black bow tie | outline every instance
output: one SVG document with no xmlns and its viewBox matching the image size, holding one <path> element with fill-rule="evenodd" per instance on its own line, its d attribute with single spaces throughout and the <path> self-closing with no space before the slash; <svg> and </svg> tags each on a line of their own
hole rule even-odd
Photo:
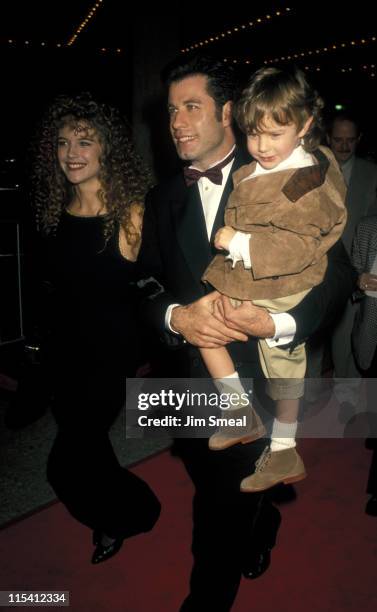
<svg viewBox="0 0 377 612">
<path fill-rule="evenodd" d="M 189 187 L 203 177 L 207 177 L 210 181 L 217 185 L 221 185 L 223 176 L 222 173 L 222 168 L 226 166 L 234 158 L 235 154 L 235 150 L 233 150 L 228 157 L 218 164 L 204 171 L 201 171 L 194 168 L 188 167 L 184 167 L 184 176 L 187 186 Z"/>
</svg>

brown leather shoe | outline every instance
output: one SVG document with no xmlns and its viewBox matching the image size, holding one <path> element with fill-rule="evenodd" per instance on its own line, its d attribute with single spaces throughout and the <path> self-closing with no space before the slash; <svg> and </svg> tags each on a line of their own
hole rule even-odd
<svg viewBox="0 0 377 612">
<path fill-rule="evenodd" d="M 209 448 L 212 450 L 223 450 L 239 443 L 246 444 L 254 441 L 265 436 L 266 432 L 265 428 L 259 416 L 251 405 L 247 404 L 246 406 L 242 406 L 234 409 L 221 411 L 221 423 L 217 432 L 209 438 Z"/>
<path fill-rule="evenodd" d="M 295 448 L 289 448 L 281 451 L 271 452 L 269 447 L 266 447 L 256 463 L 256 468 L 254 473 L 241 481 L 240 487 L 242 492 L 258 492 L 268 489 L 281 482 L 285 484 L 293 483 L 301 480 L 306 477 L 306 473 L 304 463 Z"/>
</svg>

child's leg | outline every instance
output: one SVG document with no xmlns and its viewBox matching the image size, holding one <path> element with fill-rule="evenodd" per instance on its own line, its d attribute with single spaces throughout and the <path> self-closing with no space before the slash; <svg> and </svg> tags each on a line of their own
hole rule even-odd
<svg viewBox="0 0 377 612">
<path fill-rule="evenodd" d="M 273 424 L 271 436 L 271 443 L 270 448 L 271 452 L 275 452 L 289 448 L 294 448 L 296 445 L 297 420 L 299 408 L 299 399 L 280 399 L 276 401 L 276 415 Z"/>
<path fill-rule="evenodd" d="M 269 346 L 265 340 L 259 340 L 258 347 L 262 370 L 268 380 L 267 391 L 271 398 L 277 401 L 277 407 L 276 416 L 273 423 L 270 448 L 265 449 L 256 464 L 255 473 L 241 481 L 241 490 L 246 492 L 261 491 L 269 488 L 280 482 L 288 483 L 300 480 L 306 476 L 304 464 L 295 449 L 296 444 L 295 439 L 297 428 L 297 418 L 300 398 L 304 391 L 304 379 L 306 367 L 306 350 L 304 344 L 296 346 L 293 350 Z M 267 309 L 271 313 L 286 312 L 301 301 L 310 290 L 281 298 L 269 300 L 256 300 L 252 302 Z"/>
<path fill-rule="evenodd" d="M 238 372 L 236 370 L 232 359 L 228 351 L 225 347 L 220 347 L 216 349 L 209 349 L 201 348 L 200 351 L 204 362 L 211 376 L 214 380 L 214 383 L 220 392 L 224 392 L 224 386 L 229 387 L 228 392 L 229 392 L 231 388 L 233 394 L 237 392 L 240 396 L 246 393 L 240 381 Z M 235 308 L 242 304 L 242 301 L 231 298 L 230 301 Z"/>
<path fill-rule="evenodd" d="M 211 376 L 214 380 L 214 383 L 220 392 L 226 392 L 225 386 L 227 389 L 228 393 L 237 394 L 240 396 L 246 394 L 246 392 L 239 378 L 239 375 L 235 368 L 233 361 L 228 351 L 225 347 L 220 347 L 215 349 L 209 349 L 201 348 L 200 351 L 204 362 Z M 237 399 L 235 399 L 229 409 L 238 407 Z"/>
<path fill-rule="evenodd" d="M 212 378 L 219 379 L 225 378 L 235 373 L 235 369 L 233 361 L 225 347 L 220 347 L 211 349 L 201 348 L 200 351 L 205 364 Z"/>
<path fill-rule="evenodd" d="M 296 444 L 297 419 L 299 407 L 299 398 L 303 395 L 304 387 L 303 379 L 306 366 L 306 352 L 303 344 L 290 351 L 277 348 L 270 348 L 265 341 L 260 341 L 259 346 L 262 369 L 268 378 L 268 393 L 276 402 L 276 415 L 273 422 L 270 447 L 261 457 L 257 463 L 255 473 L 241 481 L 241 490 L 247 492 L 253 492 L 265 490 L 281 482 L 288 483 L 298 481 L 306 477 L 305 468 L 301 458 L 295 450 Z"/>
<path fill-rule="evenodd" d="M 226 422 L 219 427 L 218 431 L 209 438 L 209 447 L 213 450 L 222 450 L 240 442 L 245 443 L 253 441 L 265 435 L 265 429 L 259 417 L 251 405 L 247 398 L 248 396 L 240 380 L 238 372 L 236 371 L 231 357 L 225 347 L 220 347 L 216 349 L 200 349 L 201 354 L 205 364 L 219 391 L 229 397 L 229 407 L 225 410 L 221 410 L 221 419 Z M 242 419 L 243 426 L 229 425 L 226 419 Z"/>
</svg>

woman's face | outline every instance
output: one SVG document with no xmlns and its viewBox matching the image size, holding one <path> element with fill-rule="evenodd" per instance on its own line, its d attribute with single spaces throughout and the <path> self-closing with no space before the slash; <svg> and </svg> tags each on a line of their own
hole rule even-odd
<svg viewBox="0 0 377 612">
<path fill-rule="evenodd" d="M 99 184 L 100 158 L 102 147 L 95 131 L 83 123 L 78 123 L 77 126 L 66 125 L 59 130 L 57 148 L 57 155 L 60 167 L 70 183 L 74 185 L 93 184 Z"/>
</svg>

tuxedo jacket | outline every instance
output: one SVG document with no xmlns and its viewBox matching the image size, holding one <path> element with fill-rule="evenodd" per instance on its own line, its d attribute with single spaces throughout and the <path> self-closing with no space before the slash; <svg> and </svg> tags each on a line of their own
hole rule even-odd
<svg viewBox="0 0 377 612">
<path fill-rule="evenodd" d="M 352 336 L 352 340 L 356 361 L 360 368 L 365 370 L 370 367 L 377 345 L 377 299 L 368 296 L 361 292 L 357 294 L 361 298 L 360 307 L 356 316 Z M 370 271 L 377 255 L 377 214 L 372 216 L 366 217 L 359 223 L 356 231 L 352 249 L 352 260 L 359 274 Z"/>
<path fill-rule="evenodd" d="M 144 277 L 151 276 L 158 280 L 164 290 L 149 301 L 145 309 L 145 315 L 153 326 L 163 335 L 165 331 L 165 316 L 168 305 L 173 303 L 186 305 L 205 295 L 209 288 L 201 279 L 206 268 L 216 253 L 213 244 L 213 238 L 218 228 L 224 225 L 224 211 L 229 196 L 233 188 L 232 173 L 242 165 L 251 161 L 237 148 L 230 175 L 226 181 L 209 243 L 199 191 L 196 183 L 187 188 L 182 172 L 153 188 L 147 195 L 143 229 L 143 236 L 139 259 L 140 268 Z M 295 344 L 303 341 L 320 327 L 331 323 L 338 315 L 355 286 L 357 276 L 340 240 L 328 251 L 329 261 L 324 281 L 312 290 L 304 300 L 290 311 L 296 322 L 297 330 L 294 340 Z M 231 343 L 230 348 L 233 357 L 237 362 L 245 360 L 253 365 L 254 371 L 249 373 L 251 377 L 260 374 L 255 339 L 251 339 L 246 343 Z M 177 342 L 177 337 L 170 333 L 171 340 Z"/>
</svg>

